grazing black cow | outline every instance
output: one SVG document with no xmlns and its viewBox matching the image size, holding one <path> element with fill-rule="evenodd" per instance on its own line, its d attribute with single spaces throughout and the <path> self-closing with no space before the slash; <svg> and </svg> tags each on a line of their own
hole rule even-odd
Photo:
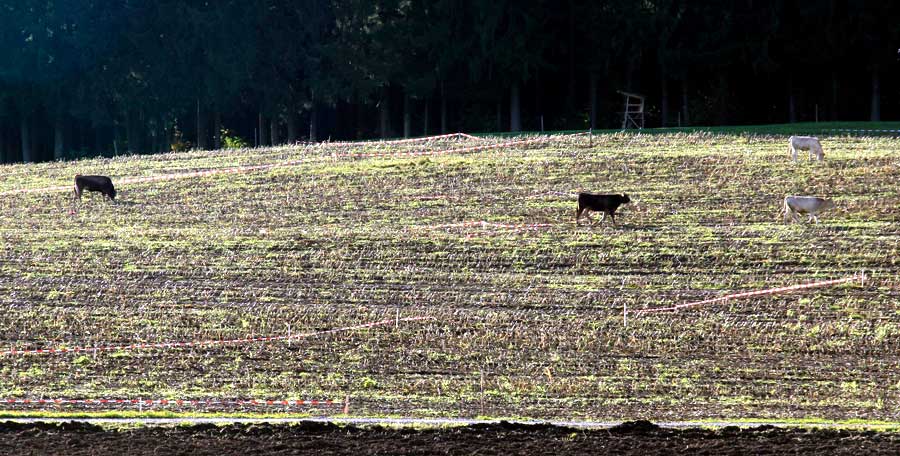
<svg viewBox="0 0 900 456">
<path fill-rule="evenodd" d="M 109 197 L 111 200 L 115 200 L 116 191 L 110 178 L 106 176 L 92 175 L 76 175 L 74 181 L 74 190 L 75 198 L 80 199 L 84 190 L 102 193 L 105 197 Z"/>
<path fill-rule="evenodd" d="M 594 194 L 581 192 L 578 196 L 578 207 L 576 215 L 576 224 L 579 224 L 579 220 L 582 214 L 586 210 L 595 211 L 603 213 L 600 223 L 601 225 L 607 214 L 611 217 L 615 227 L 615 212 L 620 205 L 628 203 L 631 201 L 627 194 Z M 589 214 L 585 212 L 585 217 L 590 219 Z"/>
</svg>

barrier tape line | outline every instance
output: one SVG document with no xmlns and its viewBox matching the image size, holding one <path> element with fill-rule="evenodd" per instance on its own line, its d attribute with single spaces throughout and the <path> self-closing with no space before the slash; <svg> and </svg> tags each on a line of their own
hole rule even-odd
<svg viewBox="0 0 900 456">
<path fill-rule="evenodd" d="M 273 342 L 307 338 L 328 334 L 343 332 L 382 326 L 394 323 L 430 320 L 435 317 L 418 316 L 420 317 L 393 318 L 375 322 L 332 329 L 328 330 L 288 335 L 212 340 L 188 341 L 176 341 L 153 343 L 135 343 L 124 345 L 104 345 L 90 347 L 86 346 L 67 348 L 68 347 L 39 349 L 11 349 L 0 351 L 0 356 L 50 355 L 74 353 L 85 353 L 109 351 L 117 351 L 195 347 L 230 345 L 263 342 Z"/>
<path fill-rule="evenodd" d="M 630 313 L 635 314 L 643 314 L 674 311 L 720 302 L 724 302 L 733 299 L 737 299 L 755 296 L 784 293 L 792 291 L 826 287 L 859 280 L 865 282 L 865 274 L 859 274 L 849 277 L 825 281 L 808 283 L 804 284 L 753 291 L 732 294 L 695 302 L 676 305 L 669 307 L 637 310 Z"/>
<path fill-rule="evenodd" d="M 412 227 L 418 229 L 437 229 L 458 228 L 475 227 L 479 226 L 483 228 L 494 228 L 518 230 L 535 229 L 549 228 L 554 225 L 547 223 L 521 224 L 507 224 L 490 222 L 482 220 L 480 221 L 474 221 L 437 225 L 435 225 Z"/>
<path fill-rule="evenodd" d="M 259 400 L 255 399 L 243 400 L 207 400 L 185 399 L 76 399 L 56 398 L 58 399 L 0 399 L 0 404 L 31 405 L 63 405 L 67 404 L 86 405 L 112 405 L 165 406 L 220 406 L 224 405 L 241 406 L 311 406 L 315 407 L 346 406 L 346 402 L 341 400 Z"/>
</svg>

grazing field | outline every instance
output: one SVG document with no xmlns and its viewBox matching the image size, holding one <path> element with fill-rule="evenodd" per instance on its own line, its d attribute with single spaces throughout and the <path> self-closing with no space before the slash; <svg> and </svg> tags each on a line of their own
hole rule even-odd
<svg viewBox="0 0 900 456">
<path fill-rule="evenodd" d="M 588 419 L 684 419 L 753 417 L 900 420 L 900 259 L 900 139 L 822 136 L 826 162 L 790 162 L 786 136 L 684 134 L 594 136 L 568 136 L 483 151 L 435 153 L 513 139 L 453 137 L 418 143 L 325 144 L 305 147 L 191 153 L 2 167 L 0 218 L 0 399 L 211 399 L 225 403 L 200 406 L 163 405 L 155 410 L 338 414 L 340 409 L 241 406 L 233 401 L 251 399 L 343 399 L 349 395 L 351 415 L 474 416 Z M 637 315 L 635 311 L 696 301 L 725 294 L 852 276 L 863 271 L 867 281 L 801 292 L 756 297 L 671 312 Z M 627 193 L 633 201 L 617 212 L 618 225 L 574 225 L 577 190 Z M 833 197 L 837 208 L 820 216 L 821 225 L 783 224 L 779 211 L 785 194 Z M 22 354 L 7 351 L 243 338 L 291 335 L 291 340 L 162 348 Z M 69 185 L 74 174 L 109 174 L 117 184 L 117 204 L 88 193 L 73 214 L 70 191 L 50 188 Z M 59 405 L 7 404 L 6 409 L 88 410 L 135 409 L 129 405 Z M 178 178 L 179 173 L 280 164 L 247 171 Z M 296 338 L 300 335 L 393 319 L 394 323 Z"/>
</svg>

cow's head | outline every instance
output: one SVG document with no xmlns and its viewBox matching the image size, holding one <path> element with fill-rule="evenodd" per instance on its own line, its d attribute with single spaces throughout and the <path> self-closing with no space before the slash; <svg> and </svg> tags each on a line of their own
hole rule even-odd
<svg viewBox="0 0 900 456">
<path fill-rule="evenodd" d="M 623 192 L 622 200 L 622 204 L 630 203 L 631 201 L 627 194 L 624 194 Z"/>
<path fill-rule="evenodd" d="M 823 199 L 819 209 L 822 210 L 827 210 L 835 207 L 833 200 L 829 199 Z"/>
</svg>

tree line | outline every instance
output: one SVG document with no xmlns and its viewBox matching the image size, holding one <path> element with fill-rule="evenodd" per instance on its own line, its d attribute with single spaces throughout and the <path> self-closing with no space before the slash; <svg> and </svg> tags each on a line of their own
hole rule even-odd
<svg viewBox="0 0 900 456">
<path fill-rule="evenodd" d="M 418 136 L 457 131 L 499 131 L 620 128 L 623 90 L 647 96 L 646 126 L 682 126 L 834 120 L 877 120 L 900 112 L 898 60 L 900 3 L 868 0 L 595 0 L 80 0 L 0 0 L 0 158 L 4 162 L 31 162 L 87 156 L 310 141 Z"/>
</svg>

